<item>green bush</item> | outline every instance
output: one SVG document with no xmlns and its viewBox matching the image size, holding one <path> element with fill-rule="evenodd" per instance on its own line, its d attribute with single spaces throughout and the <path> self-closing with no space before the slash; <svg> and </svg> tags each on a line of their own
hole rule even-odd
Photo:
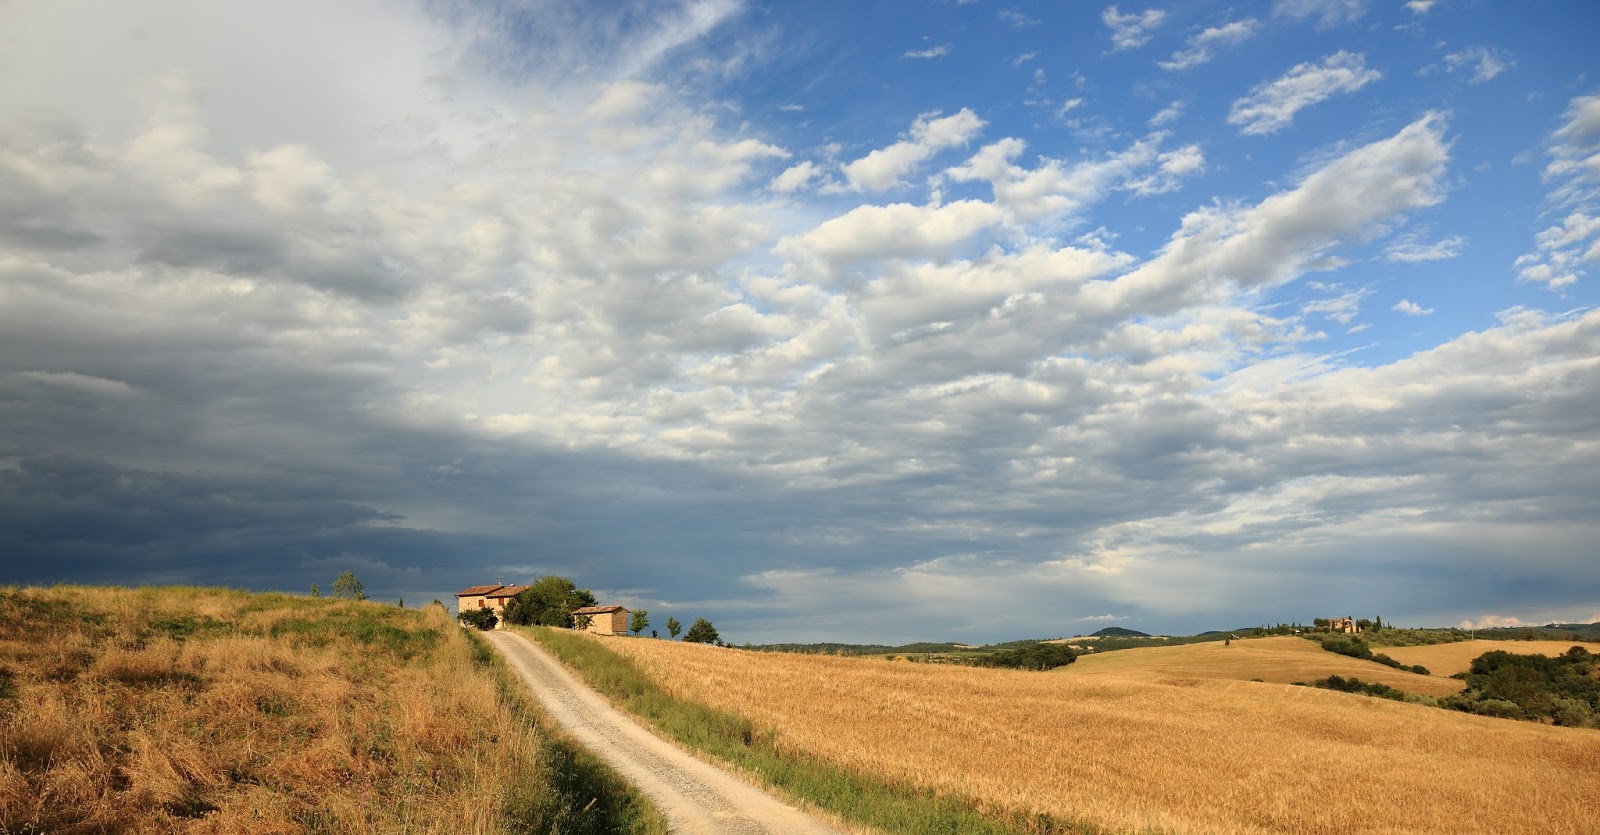
<svg viewBox="0 0 1600 835">
<path fill-rule="evenodd" d="M 459 613 L 458 620 L 464 624 L 486 631 L 494 629 L 500 620 L 491 609 L 480 608 L 478 609 L 468 609 Z"/>
<path fill-rule="evenodd" d="M 1343 692 L 1369 695 L 1394 700 L 1405 700 L 1406 694 L 1390 686 L 1379 683 L 1368 683 L 1354 677 L 1348 678 L 1335 675 L 1313 681 L 1311 686 Z"/>
</svg>

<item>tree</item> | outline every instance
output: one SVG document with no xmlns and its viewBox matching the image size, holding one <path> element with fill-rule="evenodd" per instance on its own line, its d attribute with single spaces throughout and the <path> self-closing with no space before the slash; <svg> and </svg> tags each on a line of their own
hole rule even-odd
<svg viewBox="0 0 1600 835">
<path fill-rule="evenodd" d="M 314 598 L 319 598 L 321 595 L 321 589 L 317 583 L 312 583 L 310 586 L 310 596 Z"/>
<path fill-rule="evenodd" d="M 482 608 L 464 610 L 458 614 L 458 620 L 465 624 L 485 631 L 494 629 L 499 620 L 492 609 Z"/>
<path fill-rule="evenodd" d="M 690 627 L 683 640 L 687 642 L 710 644 L 718 642 L 720 638 L 717 631 L 710 621 L 699 617 Z"/>
<path fill-rule="evenodd" d="M 638 609 L 631 612 L 629 628 L 636 636 L 649 626 L 648 610 Z"/>
<path fill-rule="evenodd" d="M 666 622 L 666 627 L 672 639 L 676 639 L 681 632 L 682 626 L 680 622 L 675 618 L 669 617 Z"/>
<path fill-rule="evenodd" d="M 367 599 L 363 585 L 350 570 L 346 570 L 337 577 L 332 586 L 332 595 L 337 598 L 360 600 Z"/>
<path fill-rule="evenodd" d="M 554 575 L 539 578 L 508 601 L 504 614 L 506 622 L 518 625 L 540 625 L 570 628 L 574 625 L 573 611 L 579 608 L 596 605 L 596 599 L 588 589 L 578 589 L 571 579 Z"/>
</svg>

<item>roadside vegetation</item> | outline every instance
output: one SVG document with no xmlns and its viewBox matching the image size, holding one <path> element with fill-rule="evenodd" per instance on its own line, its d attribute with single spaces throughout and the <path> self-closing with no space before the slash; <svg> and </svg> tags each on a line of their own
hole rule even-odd
<svg viewBox="0 0 1600 835">
<path fill-rule="evenodd" d="M 1600 795 L 1600 732 L 1515 722 L 1286 684 L 1210 677 L 1175 666 L 1154 673 L 1138 669 L 1138 659 L 1202 653 L 1189 669 L 1249 656 L 1251 646 L 1277 643 L 1307 664 L 1331 664 L 1459 690 L 1464 682 L 1409 673 L 1324 652 L 1311 642 L 1289 637 L 1084 656 L 1069 668 L 1044 673 L 834 656 L 750 652 L 664 642 L 540 633 L 615 701 L 669 729 L 666 733 L 779 785 L 829 785 L 830 777 L 789 777 L 791 768 L 838 777 L 844 787 L 863 781 L 937 802 L 1022 831 L 1036 818 L 1068 831 L 1204 833 L 1493 832 L 1508 835 L 1592 832 Z M 932 821 L 924 831 L 985 831 Z M 1128 665 L 1092 673 L 1093 661 Z M 628 666 L 605 659 L 624 655 Z"/>
<path fill-rule="evenodd" d="M 361 600 L 358 587 L 335 582 L 336 598 L 316 598 L 209 588 L 0 587 L 0 832 L 505 833 L 665 833 L 664 822 L 608 770 L 541 727 L 537 708 L 481 638 L 455 625 L 441 605 L 415 611 Z"/>
<path fill-rule="evenodd" d="M 610 640 L 553 629 L 518 630 L 546 647 L 616 705 L 649 722 L 661 734 L 743 772 L 797 801 L 826 811 L 842 819 L 886 832 L 919 835 L 959 832 L 968 835 L 1050 835 L 1054 833 L 1085 835 L 1110 831 L 1084 821 L 1073 822 L 1041 812 L 1022 812 L 903 779 L 885 779 L 838 764 L 786 745 L 783 736 L 761 718 L 716 708 L 665 690 L 636 661 L 615 650 L 648 645 L 688 647 L 690 642 Z M 699 645 L 689 651 L 729 657 L 761 658 L 759 654 Z"/>
</svg>

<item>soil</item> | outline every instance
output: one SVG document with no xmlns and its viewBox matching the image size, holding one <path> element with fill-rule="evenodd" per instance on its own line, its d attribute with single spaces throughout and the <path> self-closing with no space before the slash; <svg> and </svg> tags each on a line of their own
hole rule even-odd
<svg viewBox="0 0 1600 835">
<path fill-rule="evenodd" d="M 845 835 L 846 831 L 825 823 L 654 735 L 578 680 L 551 655 L 521 635 L 497 631 L 486 634 L 520 678 L 537 695 L 546 712 L 579 744 L 596 755 L 647 795 L 668 820 L 671 833 L 718 835 Z"/>
</svg>

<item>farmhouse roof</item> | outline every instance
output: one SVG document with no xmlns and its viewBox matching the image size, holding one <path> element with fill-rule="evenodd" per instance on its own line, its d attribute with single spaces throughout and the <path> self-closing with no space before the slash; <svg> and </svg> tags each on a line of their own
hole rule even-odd
<svg viewBox="0 0 1600 835">
<path fill-rule="evenodd" d="M 626 608 L 619 605 L 609 605 L 607 606 L 596 606 L 584 607 L 574 610 L 573 615 L 585 615 L 604 614 L 622 611 L 627 611 Z"/>
<path fill-rule="evenodd" d="M 508 585 L 499 588 L 491 593 L 485 594 L 485 597 L 492 599 L 507 598 L 512 597 L 530 587 L 526 586 Z"/>
<path fill-rule="evenodd" d="M 482 585 L 470 587 L 455 594 L 456 597 L 485 595 L 505 587 L 499 584 L 493 584 L 491 585 Z"/>
</svg>

